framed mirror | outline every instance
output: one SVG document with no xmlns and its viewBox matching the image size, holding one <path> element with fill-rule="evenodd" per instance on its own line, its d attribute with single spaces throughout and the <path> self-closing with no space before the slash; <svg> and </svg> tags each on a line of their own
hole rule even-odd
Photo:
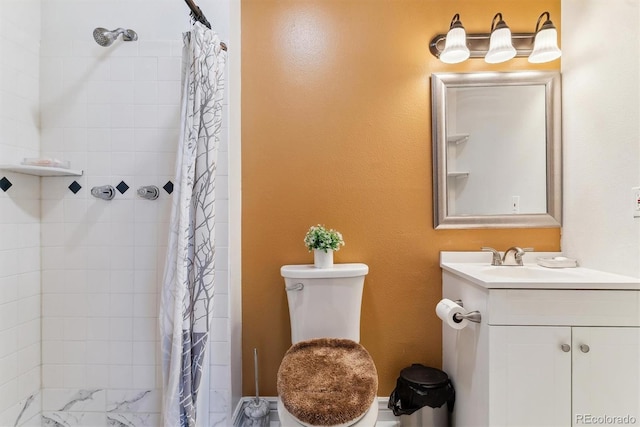
<svg viewBox="0 0 640 427">
<path fill-rule="evenodd" d="M 435 229 L 553 227 L 561 227 L 561 80 L 559 72 L 539 71 L 520 72 L 444 73 L 432 74 L 433 181 L 434 189 L 434 225 Z"/>
</svg>

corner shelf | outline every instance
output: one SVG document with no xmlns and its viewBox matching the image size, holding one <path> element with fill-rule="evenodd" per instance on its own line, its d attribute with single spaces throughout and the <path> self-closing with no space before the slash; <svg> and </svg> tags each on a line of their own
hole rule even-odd
<svg viewBox="0 0 640 427">
<path fill-rule="evenodd" d="M 469 176 L 469 172 L 448 172 L 447 174 L 447 178 L 448 177 L 459 179 L 462 178 L 466 178 Z"/>
<path fill-rule="evenodd" d="M 36 176 L 52 177 L 55 176 L 83 176 L 83 170 L 77 170 L 54 167 L 49 167 L 25 165 L 6 165 L 0 165 L 0 170 L 4 170 L 12 172 Z"/>
<path fill-rule="evenodd" d="M 459 144 L 464 143 L 468 141 L 470 135 L 468 134 L 451 134 L 453 135 L 448 135 L 446 139 L 448 143 L 452 143 Z"/>
</svg>

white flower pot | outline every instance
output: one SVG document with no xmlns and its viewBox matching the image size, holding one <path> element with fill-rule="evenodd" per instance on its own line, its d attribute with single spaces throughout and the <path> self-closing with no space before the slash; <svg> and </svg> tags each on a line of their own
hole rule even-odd
<svg viewBox="0 0 640 427">
<path fill-rule="evenodd" d="M 314 266 L 317 268 L 331 268 L 333 265 L 333 250 L 327 250 L 326 252 L 323 250 L 314 250 Z"/>
</svg>

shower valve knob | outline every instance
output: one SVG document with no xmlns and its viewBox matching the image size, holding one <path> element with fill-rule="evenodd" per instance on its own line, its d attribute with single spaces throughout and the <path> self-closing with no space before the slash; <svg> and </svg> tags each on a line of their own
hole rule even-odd
<svg viewBox="0 0 640 427">
<path fill-rule="evenodd" d="M 112 200 L 115 196 L 115 188 L 110 185 L 106 185 L 102 186 L 98 186 L 91 189 L 91 194 L 95 197 L 104 200 Z"/>
<path fill-rule="evenodd" d="M 137 194 L 141 197 L 145 199 L 152 200 L 156 200 L 159 196 L 159 190 L 157 186 L 142 186 L 144 187 L 140 187 L 137 191 Z"/>
</svg>

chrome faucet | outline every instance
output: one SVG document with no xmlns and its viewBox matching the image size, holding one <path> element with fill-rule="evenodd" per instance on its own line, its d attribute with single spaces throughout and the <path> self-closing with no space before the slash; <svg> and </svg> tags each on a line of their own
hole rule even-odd
<svg viewBox="0 0 640 427">
<path fill-rule="evenodd" d="M 523 266 L 523 262 L 522 258 L 526 252 L 522 248 L 518 247 L 511 247 L 505 251 L 503 257 L 502 261 L 502 265 L 507 266 Z"/>
<path fill-rule="evenodd" d="M 482 247 L 481 250 L 484 251 L 488 251 L 492 252 L 492 261 L 491 265 L 496 266 L 523 266 L 523 257 L 527 251 L 533 251 L 533 248 L 522 248 L 516 246 L 508 248 L 502 257 L 498 251 L 490 247 Z"/>
<path fill-rule="evenodd" d="M 500 254 L 496 249 L 489 247 L 482 247 L 481 250 L 484 251 L 488 251 L 492 252 L 493 258 L 492 256 L 492 261 L 491 265 L 495 266 L 499 266 L 502 265 L 502 260 Z"/>
</svg>

